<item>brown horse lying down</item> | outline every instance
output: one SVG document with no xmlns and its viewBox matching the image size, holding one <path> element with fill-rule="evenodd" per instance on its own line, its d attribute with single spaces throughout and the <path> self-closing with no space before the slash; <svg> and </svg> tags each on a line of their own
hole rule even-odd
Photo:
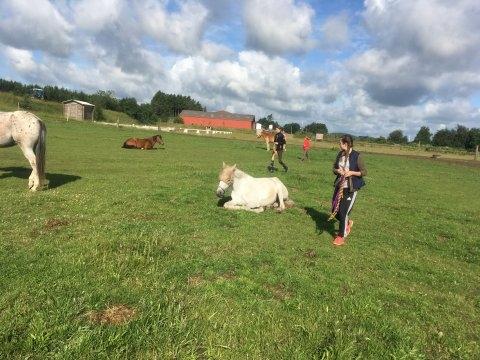
<svg viewBox="0 0 480 360">
<path fill-rule="evenodd" d="M 161 135 L 155 135 L 155 136 L 147 138 L 130 138 L 125 141 L 122 147 L 124 148 L 133 149 L 144 149 L 146 150 L 153 149 L 155 144 L 158 143 L 162 145 L 164 145 L 163 139 L 162 139 Z"/>
</svg>

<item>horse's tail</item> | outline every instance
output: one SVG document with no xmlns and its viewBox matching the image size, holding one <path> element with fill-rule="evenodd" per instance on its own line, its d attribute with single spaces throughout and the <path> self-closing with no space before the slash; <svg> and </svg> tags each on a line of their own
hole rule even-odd
<svg viewBox="0 0 480 360">
<path fill-rule="evenodd" d="M 35 151 L 36 161 L 37 173 L 41 182 L 45 179 L 45 171 L 46 149 L 46 127 L 43 121 L 39 120 L 40 127 L 40 131 L 38 139 L 36 144 Z"/>
</svg>

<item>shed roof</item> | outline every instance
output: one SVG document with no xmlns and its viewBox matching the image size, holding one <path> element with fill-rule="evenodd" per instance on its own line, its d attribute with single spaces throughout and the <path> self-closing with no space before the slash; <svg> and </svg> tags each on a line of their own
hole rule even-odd
<svg viewBox="0 0 480 360">
<path fill-rule="evenodd" d="M 254 121 L 256 116 L 252 115 L 240 114 L 232 113 L 225 111 L 207 112 L 201 111 L 185 110 L 184 110 L 178 115 L 183 116 L 192 116 L 206 118 L 225 118 L 235 120 L 240 120 L 249 119 L 250 121 Z"/>
<path fill-rule="evenodd" d="M 64 105 L 66 103 L 75 102 L 82 105 L 89 106 L 94 106 L 96 105 L 87 102 L 73 99 L 69 100 L 63 101 Z"/>
</svg>

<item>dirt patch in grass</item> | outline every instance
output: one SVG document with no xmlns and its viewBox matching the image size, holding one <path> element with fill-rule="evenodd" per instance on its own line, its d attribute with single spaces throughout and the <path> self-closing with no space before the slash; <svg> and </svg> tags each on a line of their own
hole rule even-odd
<svg viewBox="0 0 480 360">
<path fill-rule="evenodd" d="M 187 281 L 189 286 L 197 287 L 197 286 L 201 285 L 204 281 L 204 279 L 202 275 L 193 275 L 195 276 L 190 276 Z"/>
<path fill-rule="evenodd" d="M 223 273 L 218 276 L 217 279 L 219 279 L 229 281 L 235 280 L 237 278 L 236 274 L 232 271 L 228 271 L 228 272 Z"/>
<path fill-rule="evenodd" d="M 61 219 L 53 218 L 51 219 L 47 219 L 45 222 L 44 229 L 47 231 L 49 231 L 65 226 L 69 224 L 69 221 L 65 219 Z"/>
<path fill-rule="evenodd" d="M 120 304 L 112 306 L 104 310 L 94 311 L 89 311 L 86 316 L 90 323 L 96 324 L 119 325 L 125 324 L 131 320 L 136 314 L 136 310 L 125 305 Z"/>
<path fill-rule="evenodd" d="M 305 258 L 306 257 L 312 259 L 317 257 L 317 254 L 315 250 L 311 249 L 310 249 L 308 250 L 304 253 Z"/>
<path fill-rule="evenodd" d="M 41 235 L 55 230 L 68 225 L 70 224 L 70 221 L 66 219 L 52 218 L 51 219 L 47 219 L 42 227 L 33 229 L 30 233 L 30 237 L 32 238 L 36 238 Z"/>
<path fill-rule="evenodd" d="M 267 289 L 273 296 L 275 298 L 282 301 L 291 298 L 293 294 L 287 289 L 286 288 L 284 284 L 278 284 L 274 285 L 267 285 L 266 287 Z"/>
<path fill-rule="evenodd" d="M 440 233 L 436 235 L 437 242 L 438 241 L 442 243 L 447 242 L 454 239 L 451 234 L 445 233 Z"/>
</svg>

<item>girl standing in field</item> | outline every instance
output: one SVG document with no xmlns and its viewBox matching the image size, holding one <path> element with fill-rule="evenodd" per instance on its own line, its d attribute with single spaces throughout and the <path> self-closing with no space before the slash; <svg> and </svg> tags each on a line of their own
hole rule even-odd
<svg viewBox="0 0 480 360">
<path fill-rule="evenodd" d="M 306 160 L 305 159 L 309 160 L 309 153 L 308 155 L 311 145 L 311 141 L 309 136 L 307 136 L 304 138 L 303 145 L 303 156 L 301 160 L 302 161 Z"/>
<path fill-rule="evenodd" d="M 332 201 L 332 212 L 330 219 L 336 218 L 340 222 L 338 235 L 334 238 L 333 245 L 340 246 L 345 243 L 345 239 L 349 234 L 353 225 L 353 221 L 347 218 L 355 202 L 358 190 L 365 185 L 363 178 L 368 173 L 364 163 L 363 158 L 359 152 L 353 150 L 353 140 L 351 135 L 343 135 L 340 140 L 340 151 L 337 155 L 333 168 L 333 171 L 337 176 L 334 184 L 335 188 Z"/>
</svg>

